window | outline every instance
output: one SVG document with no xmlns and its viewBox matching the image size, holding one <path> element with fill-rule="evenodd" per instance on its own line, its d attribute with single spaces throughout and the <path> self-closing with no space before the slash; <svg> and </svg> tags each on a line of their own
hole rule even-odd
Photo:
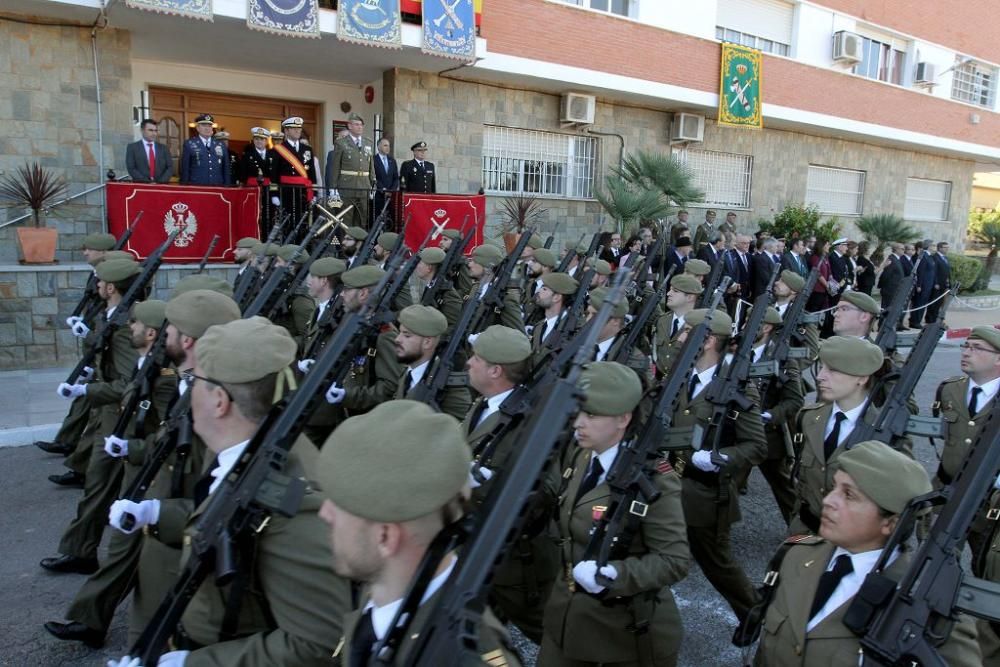
<svg viewBox="0 0 1000 667">
<path fill-rule="evenodd" d="M 816 205 L 822 213 L 847 215 L 860 215 L 862 210 L 865 180 L 865 172 L 846 169 L 809 165 L 807 181 L 806 203 Z"/>
<path fill-rule="evenodd" d="M 731 42 L 758 49 L 764 52 L 787 56 L 790 50 L 794 9 L 794 5 L 782 0 L 718 0 L 716 38 L 722 41 Z"/>
<path fill-rule="evenodd" d="M 716 206 L 731 208 L 750 208 L 751 179 L 753 156 L 747 155 L 692 149 L 674 150 L 674 157 L 691 170 L 697 187 L 705 192 L 704 203 Z"/>
<path fill-rule="evenodd" d="M 763 52 L 786 56 L 789 54 L 789 45 L 783 43 L 730 29 L 719 26 L 716 27 L 716 38 L 721 41 L 739 44 L 757 49 Z"/>
<path fill-rule="evenodd" d="M 867 78 L 897 84 L 902 84 L 902 75 L 905 58 L 905 52 L 894 48 L 890 44 L 863 37 L 862 61 L 853 67 L 853 72 Z"/>
<path fill-rule="evenodd" d="M 485 190 L 492 194 L 510 194 L 514 193 L 535 194 L 542 196 L 587 199 L 593 199 L 597 159 L 597 138 L 566 134 L 516 129 L 487 125 L 484 132 L 482 176 Z"/>
<path fill-rule="evenodd" d="M 914 178 L 908 178 L 907 181 L 904 217 L 909 220 L 934 221 L 947 221 L 949 216 L 951 182 Z"/>
<path fill-rule="evenodd" d="M 637 0 L 561 0 L 565 3 L 622 16 L 634 18 L 637 16 Z"/>
<path fill-rule="evenodd" d="M 996 83 L 996 69 L 974 61 L 969 61 L 962 63 L 963 58 L 953 69 L 952 99 L 986 107 L 992 107 L 995 95 Z"/>
</svg>

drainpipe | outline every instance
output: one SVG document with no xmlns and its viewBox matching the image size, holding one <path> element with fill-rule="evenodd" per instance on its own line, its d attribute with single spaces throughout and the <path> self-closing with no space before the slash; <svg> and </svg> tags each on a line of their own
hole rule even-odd
<svg viewBox="0 0 1000 667">
<path fill-rule="evenodd" d="M 103 134 L 102 93 L 99 69 L 99 58 L 97 38 L 98 29 L 103 29 L 107 26 L 106 3 L 102 0 L 100 13 L 96 19 L 91 32 L 91 39 L 95 85 L 97 129 L 97 148 L 98 174 L 97 183 L 104 183 L 106 173 L 103 149 Z M 101 189 L 101 211 L 102 229 L 106 231 L 107 212 L 106 207 L 106 189 Z"/>
</svg>

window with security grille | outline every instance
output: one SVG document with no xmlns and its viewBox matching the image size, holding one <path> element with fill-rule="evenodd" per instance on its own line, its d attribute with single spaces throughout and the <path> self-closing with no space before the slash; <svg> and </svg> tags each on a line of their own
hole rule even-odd
<svg viewBox="0 0 1000 667">
<path fill-rule="evenodd" d="M 791 41 L 794 10 L 794 4 L 781 0 L 718 0 L 717 15 L 716 38 L 723 41 L 739 44 L 766 52 L 785 56 L 789 55 Z"/>
<path fill-rule="evenodd" d="M 519 129 L 488 125 L 484 127 L 482 177 L 485 191 L 491 194 L 533 194 L 541 196 L 586 199 L 593 199 L 597 165 L 597 138 L 577 135 Z"/>
<path fill-rule="evenodd" d="M 763 52 L 786 56 L 789 54 L 789 44 L 751 34 L 718 26 L 716 28 L 716 37 L 719 41 L 735 43 L 757 49 Z"/>
<path fill-rule="evenodd" d="M 674 149 L 673 156 L 690 170 L 694 178 L 695 185 L 705 193 L 704 203 L 721 207 L 745 209 L 750 207 L 750 200 L 753 157 L 749 155 L 694 149 Z"/>
<path fill-rule="evenodd" d="M 816 205 L 821 213 L 845 215 L 861 215 L 863 203 L 866 172 L 862 171 L 813 165 L 809 165 L 806 194 L 806 203 Z"/>
<path fill-rule="evenodd" d="M 995 98 L 997 73 L 996 69 L 974 61 L 968 61 L 963 64 L 957 65 L 953 68 L 952 99 L 986 107 L 992 107 Z"/>
<path fill-rule="evenodd" d="M 945 181 L 915 178 L 907 178 L 907 184 L 904 211 L 904 217 L 909 220 L 932 221 L 947 221 L 949 216 L 950 198 L 952 183 Z"/>
</svg>

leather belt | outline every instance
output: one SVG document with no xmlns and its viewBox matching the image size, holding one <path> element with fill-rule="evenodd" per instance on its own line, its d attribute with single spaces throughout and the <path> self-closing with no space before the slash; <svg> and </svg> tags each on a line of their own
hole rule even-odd
<svg viewBox="0 0 1000 667">
<path fill-rule="evenodd" d="M 342 171 L 339 173 L 343 175 L 356 176 L 368 176 L 370 172 L 366 171 Z"/>
</svg>

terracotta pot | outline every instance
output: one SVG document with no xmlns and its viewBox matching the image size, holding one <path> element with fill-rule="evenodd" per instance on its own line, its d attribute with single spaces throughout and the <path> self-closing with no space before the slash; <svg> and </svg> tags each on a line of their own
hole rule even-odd
<svg viewBox="0 0 1000 667">
<path fill-rule="evenodd" d="M 503 238 L 506 250 L 509 255 L 515 248 L 520 239 L 521 234 L 516 232 L 503 232 Z"/>
<path fill-rule="evenodd" d="M 53 228 L 18 227 L 16 230 L 23 257 L 22 264 L 51 264 L 55 262 L 55 253 L 58 236 L 57 230 Z"/>
</svg>

